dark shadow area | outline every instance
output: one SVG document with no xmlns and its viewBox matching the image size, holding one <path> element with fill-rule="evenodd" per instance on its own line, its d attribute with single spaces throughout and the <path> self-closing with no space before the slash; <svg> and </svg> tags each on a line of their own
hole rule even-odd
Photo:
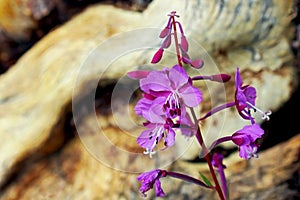
<svg viewBox="0 0 300 200">
<path fill-rule="evenodd" d="M 260 150 L 263 150 L 271 147 L 279 143 L 287 140 L 300 133 L 300 121 L 299 117 L 300 111 L 300 87 L 297 88 L 297 89 L 291 97 L 289 101 L 284 104 L 279 110 L 271 115 L 271 117 L 270 121 L 264 122 L 261 127 L 265 130 L 265 135 L 264 139 L 260 148 Z"/>
</svg>

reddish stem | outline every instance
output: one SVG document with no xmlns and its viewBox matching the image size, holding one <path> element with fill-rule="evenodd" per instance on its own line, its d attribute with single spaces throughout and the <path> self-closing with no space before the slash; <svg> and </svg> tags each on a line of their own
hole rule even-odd
<svg viewBox="0 0 300 200">
<path fill-rule="evenodd" d="M 203 139 L 200 128 L 198 125 L 197 134 L 196 132 L 196 137 L 205 155 L 205 159 L 209 167 L 210 172 L 212 176 L 213 180 L 215 184 L 215 188 L 220 198 L 220 200 L 225 200 L 225 198 L 224 196 L 221 188 L 216 175 L 213 167 L 211 161 L 210 154 L 209 154 L 206 146 Z M 194 119 L 195 123 L 198 123 L 198 121 L 195 114 L 194 110 L 191 107 L 191 112 Z"/>
<path fill-rule="evenodd" d="M 172 22 L 173 26 L 174 34 L 175 45 L 176 51 L 178 62 L 179 65 L 182 66 L 183 66 L 181 61 L 181 57 L 179 49 L 179 44 L 177 34 L 176 25 L 175 16 L 172 16 Z"/>
</svg>

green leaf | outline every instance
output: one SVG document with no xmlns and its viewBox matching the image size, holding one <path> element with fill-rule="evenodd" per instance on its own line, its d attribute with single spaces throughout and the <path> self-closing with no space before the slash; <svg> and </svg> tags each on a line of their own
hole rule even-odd
<svg viewBox="0 0 300 200">
<path fill-rule="evenodd" d="M 202 179 L 205 184 L 211 187 L 213 187 L 212 183 L 210 181 L 206 176 L 199 172 L 200 175 Z"/>
</svg>

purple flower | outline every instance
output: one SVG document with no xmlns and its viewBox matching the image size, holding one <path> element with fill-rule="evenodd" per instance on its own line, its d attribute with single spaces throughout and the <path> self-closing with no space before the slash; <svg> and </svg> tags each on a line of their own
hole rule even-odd
<svg viewBox="0 0 300 200">
<path fill-rule="evenodd" d="M 258 124 L 254 123 L 254 124 L 243 127 L 242 129 L 236 132 L 232 135 L 232 140 L 239 148 L 239 154 L 241 158 L 249 159 L 252 157 L 257 157 L 257 153 L 258 145 L 255 143 L 258 138 L 261 138 L 264 133 L 264 131 Z"/>
<path fill-rule="evenodd" d="M 255 106 L 256 94 L 256 90 L 254 87 L 247 85 L 243 85 L 243 83 L 239 72 L 239 68 L 236 69 L 235 80 L 235 85 L 236 89 L 235 94 L 235 101 L 226 103 L 213 109 L 205 115 L 199 119 L 203 120 L 220 111 L 233 106 L 237 106 L 236 107 L 241 117 L 247 120 L 251 120 L 251 123 L 255 123 L 254 119 L 251 114 L 251 109 L 255 112 L 257 111 L 262 114 L 262 119 L 270 120 L 268 119 L 270 119 L 269 115 L 271 115 L 271 111 L 265 112 L 261 110 L 257 107 Z M 231 76 L 224 74 L 218 74 L 220 75 L 206 76 L 197 76 L 192 78 L 192 80 L 202 80 L 206 79 L 219 82 L 225 82 L 229 80 Z"/>
<path fill-rule="evenodd" d="M 199 89 L 193 86 L 190 78 L 187 74 L 183 67 L 176 65 L 172 68 L 166 68 L 160 71 L 154 71 L 150 72 L 148 76 L 140 80 L 140 86 L 144 93 L 148 94 L 154 97 L 164 97 L 165 99 L 162 105 L 166 112 L 168 116 L 174 118 L 181 115 L 181 113 L 185 113 L 185 107 L 196 107 L 202 100 L 202 94 Z"/>
<path fill-rule="evenodd" d="M 264 112 L 255 106 L 256 94 L 256 90 L 253 86 L 245 85 L 243 87 L 243 83 L 239 72 L 239 68 L 236 69 L 235 82 L 236 89 L 235 98 L 235 104 L 238 111 L 241 117 L 245 119 L 253 121 L 253 118 L 250 112 L 252 108 L 254 111 L 258 111 L 262 114 L 262 118 L 268 120 L 269 120 L 269 116 L 271 112 L 272 111 Z"/>
<path fill-rule="evenodd" d="M 153 187 L 155 183 L 155 189 L 156 195 L 157 197 L 161 197 L 165 196 L 165 194 L 161 187 L 161 184 L 159 179 L 162 177 L 164 177 L 167 175 L 165 171 L 157 169 L 152 171 L 141 173 L 137 178 L 137 180 L 141 182 L 142 185 L 139 190 L 144 196 L 146 196 L 146 192 L 153 188 Z"/>
<path fill-rule="evenodd" d="M 162 139 L 164 140 L 164 144 L 166 148 L 174 145 L 175 141 L 175 132 L 173 129 L 173 122 L 170 118 L 166 118 L 166 117 L 167 116 L 163 115 L 163 111 L 161 105 L 160 107 L 158 102 L 165 99 L 160 97 L 160 98 L 155 99 L 153 105 L 149 108 L 148 112 L 145 112 L 144 117 L 149 121 L 143 124 L 148 129 L 143 131 L 137 139 L 137 143 L 142 147 L 146 149 L 144 153 L 145 154 L 149 154 L 150 158 L 155 153 L 153 150 L 160 141 Z"/>
</svg>

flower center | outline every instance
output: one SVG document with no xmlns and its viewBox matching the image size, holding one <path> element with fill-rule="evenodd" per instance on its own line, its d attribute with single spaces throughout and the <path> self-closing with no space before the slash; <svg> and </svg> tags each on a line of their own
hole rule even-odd
<svg viewBox="0 0 300 200">
<path fill-rule="evenodd" d="M 164 105 L 164 109 L 169 113 L 172 118 L 173 116 L 173 118 L 181 115 L 181 108 L 180 99 L 177 93 L 176 92 L 172 92 L 167 98 Z"/>
<path fill-rule="evenodd" d="M 152 146 L 150 148 L 146 148 L 144 152 L 142 153 L 146 154 L 150 154 L 149 155 L 151 159 L 153 157 L 151 156 L 157 152 L 154 151 L 153 150 L 158 143 L 161 138 L 164 137 L 164 127 L 158 126 L 152 130 L 149 134 L 149 140 L 152 140 L 154 138 Z"/>
<path fill-rule="evenodd" d="M 249 160 L 251 157 L 258 158 L 257 150 L 257 146 L 252 146 L 254 147 L 250 147 L 246 150 Z"/>
</svg>

